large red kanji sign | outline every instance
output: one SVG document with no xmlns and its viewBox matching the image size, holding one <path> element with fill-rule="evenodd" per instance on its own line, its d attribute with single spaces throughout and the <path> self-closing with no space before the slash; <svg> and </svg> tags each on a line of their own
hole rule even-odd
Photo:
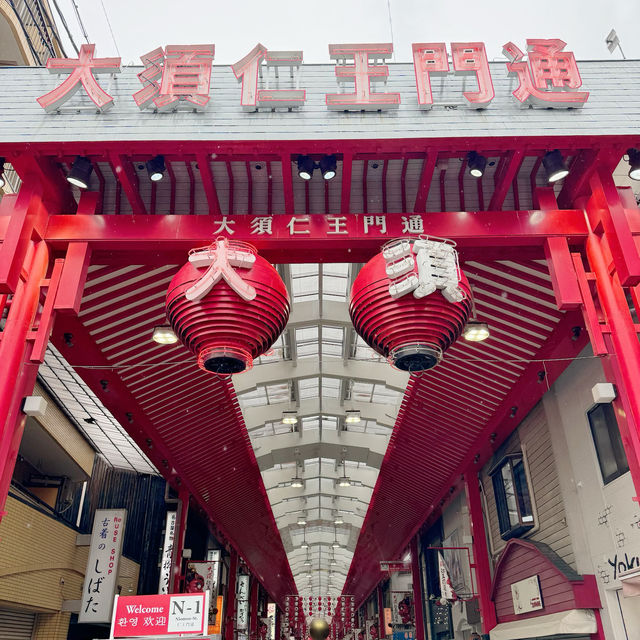
<svg viewBox="0 0 640 640">
<path fill-rule="evenodd" d="M 113 106 L 113 99 L 98 83 L 94 74 L 107 73 L 112 74 L 121 72 L 121 58 L 94 58 L 95 45 L 81 45 L 78 59 L 56 58 L 49 58 L 46 66 L 50 73 L 57 74 L 68 73 L 70 74 L 59 86 L 36 100 L 48 112 L 55 112 L 65 103 L 82 87 L 100 111 L 105 111 Z"/>
</svg>

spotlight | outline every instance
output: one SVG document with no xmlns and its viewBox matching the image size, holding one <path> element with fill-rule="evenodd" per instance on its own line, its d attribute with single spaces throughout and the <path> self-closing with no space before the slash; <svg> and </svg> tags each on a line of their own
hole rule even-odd
<svg viewBox="0 0 640 640">
<path fill-rule="evenodd" d="M 150 180 L 155 182 L 160 181 L 164 177 L 164 173 L 166 169 L 163 155 L 156 155 L 151 159 L 146 162 L 146 168 L 148 172 Z"/>
<path fill-rule="evenodd" d="M 356 424 L 361 421 L 360 414 L 360 410 L 346 410 L 346 414 L 345 421 L 346 424 Z"/>
<path fill-rule="evenodd" d="M 476 178 L 480 178 L 483 176 L 486 166 L 487 162 L 487 158 L 481 155 L 474 151 L 470 151 L 467 156 L 467 160 L 469 171 L 472 176 Z"/>
<path fill-rule="evenodd" d="M 489 326 L 485 323 L 471 320 L 467 323 L 463 332 L 463 336 L 466 341 L 477 342 L 485 340 L 490 336 Z"/>
<path fill-rule="evenodd" d="M 5 159 L 4 157 L 0 157 L 0 188 L 3 188 L 6 182 L 4 176 L 4 169 Z"/>
<path fill-rule="evenodd" d="M 298 164 L 298 174 L 301 179 L 305 180 L 309 180 L 312 178 L 313 172 L 315 168 L 315 162 L 310 156 L 306 155 L 302 155 L 298 157 L 297 166 Z"/>
<path fill-rule="evenodd" d="M 85 156 L 76 156 L 71 169 L 67 177 L 67 181 L 73 185 L 83 189 L 87 189 L 89 185 L 89 181 L 93 168 L 90 159 Z"/>
<path fill-rule="evenodd" d="M 640 151 L 634 148 L 630 148 L 627 152 L 629 159 L 630 170 L 628 174 L 631 179 L 636 180 L 640 180 Z"/>
<path fill-rule="evenodd" d="M 292 425 L 297 423 L 298 418 L 297 417 L 297 412 L 295 411 L 284 411 L 282 415 L 282 423 Z"/>
<path fill-rule="evenodd" d="M 324 155 L 321 159 L 319 165 L 320 169 L 325 180 L 330 180 L 335 177 L 336 173 L 337 166 L 336 155 Z"/>
<path fill-rule="evenodd" d="M 543 157 L 542 162 L 547 174 L 547 181 L 550 183 L 554 183 L 566 177 L 569 173 L 567 166 L 561 152 L 557 149 L 546 153 Z"/>
<path fill-rule="evenodd" d="M 178 342 L 178 338 L 170 326 L 158 326 L 154 327 L 152 339 L 159 344 L 174 344 Z"/>
</svg>

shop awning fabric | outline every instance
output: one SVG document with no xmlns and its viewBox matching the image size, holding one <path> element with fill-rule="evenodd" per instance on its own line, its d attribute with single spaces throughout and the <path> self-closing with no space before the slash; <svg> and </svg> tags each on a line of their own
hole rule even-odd
<svg viewBox="0 0 640 640">
<path fill-rule="evenodd" d="M 597 625 L 594 612 L 590 609 L 575 609 L 567 611 L 531 618 L 498 624 L 490 633 L 490 640 L 521 640 L 529 638 L 540 638 L 548 636 L 555 636 L 560 634 L 585 635 L 597 632 Z"/>
</svg>

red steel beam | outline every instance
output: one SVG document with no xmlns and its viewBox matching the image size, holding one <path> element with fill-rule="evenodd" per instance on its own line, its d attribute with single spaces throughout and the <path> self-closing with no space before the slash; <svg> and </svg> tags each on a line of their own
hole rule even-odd
<svg viewBox="0 0 640 640">
<path fill-rule="evenodd" d="M 501 209 L 510 186 L 517 175 L 524 156 L 524 152 L 521 148 L 509 152 L 508 156 L 498 176 L 496 185 L 488 208 L 493 211 Z"/>
<path fill-rule="evenodd" d="M 342 170 L 341 201 L 341 207 L 340 214 L 343 215 L 348 214 L 350 210 L 351 184 L 352 180 L 352 169 L 353 157 L 351 153 L 343 153 Z"/>
<path fill-rule="evenodd" d="M 283 154 L 281 158 L 283 182 L 283 186 L 285 209 L 285 213 L 288 215 L 293 215 L 295 211 L 295 207 L 293 191 L 292 170 L 291 154 Z"/>
<path fill-rule="evenodd" d="M 139 182 L 138 177 L 129 158 L 123 155 L 116 153 L 111 153 L 109 159 L 114 175 L 121 185 L 132 208 L 133 214 L 139 215 L 143 215 L 147 213 L 145 205 L 139 192 Z"/>
<path fill-rule="evenodd" d="M 423 162 L 422 170 L 414 206 L 414 212 L 419 213 L 425 210 L 432 179 L 436 164 L 438 155 L 437 151 L 433 150 L 429 150 Z"/>
<path fill-rule="evenodd" d="M 208 205 L 210 214 L 218 216 L 221 215 L 221 211 L 216 189 L 215 182 L 208 155 L 204 153 L 200 153 L 196 155 L 196 159 L 200 173 L 201 179 Z"/>
</svg>

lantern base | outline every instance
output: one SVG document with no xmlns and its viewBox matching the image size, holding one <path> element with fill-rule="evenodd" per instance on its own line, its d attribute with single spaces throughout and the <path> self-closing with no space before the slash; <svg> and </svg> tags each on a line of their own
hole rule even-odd
<svg viewBox="0 0 640 640">
<path fill-rule="evenodd" d="M 242 349 L 232 348 L 218 347 L 220 348 L 211 348 L 202 350 L 198 357 L 198 366 L 205 371 L 220 375 L 236 374 L 242 372 L 251 368 L 253 363 L 251 355 Z"/>
<path fill-rule="evenodd" d="M 389 355 L 389 359 L 392 365 L 396 368 L 411 373 L 425 371 L 435 367 L 441 360 L 443 356 L 441 349 L 432 345 L 421 343 L 412 343 L 396 347 Z"/>
</svg>

